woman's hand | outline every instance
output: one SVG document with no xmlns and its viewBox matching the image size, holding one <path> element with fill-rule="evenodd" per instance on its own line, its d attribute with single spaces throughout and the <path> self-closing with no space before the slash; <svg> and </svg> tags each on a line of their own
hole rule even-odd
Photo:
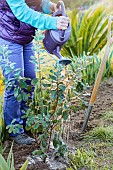
<svg viewBox="0 0 113 170">
<path fill-rule="evenodd" d="M 57 22 L 57 29 L 64 30 L 66 30 L 70 21 L 71 20 L 67 17 L 63 16 L 59 16 Z"/>
<path fill-rule="evenodd" d="M 50 5 L 50 9 L 52 13 L 56 12 L 60 9 L 58 8 L 56 3 L 51 3 Z"/>
<path fill-rule="evenodd" d="M 57 29 L 64 30 L 66 30 L 70 21 L 70 19 L 68 17 L 64 16 L 59 16 L 57 22 Z M 51 3 L 50 8 L 51 12 L 53 13 L 59 11 L 57 10 L 61 10 L 61 6 L 59 6 L 55 3 Z"/>
</svg>

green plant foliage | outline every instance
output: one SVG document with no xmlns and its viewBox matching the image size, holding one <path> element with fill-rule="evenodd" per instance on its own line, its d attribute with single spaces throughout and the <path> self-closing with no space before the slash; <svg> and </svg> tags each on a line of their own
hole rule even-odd
<svg viewBox="0 0 113 170">
<path fill-rule="evenodd" d="M 14 124 L 16 120 L 14 118 L 11 123 L 11 124 L 6 126 L 6 130 L 7 128 L 9 133 L 15 133 L 13 134 L 19 133 L 20 130 L 23 126 L 20 124 Z"/>
<path fill-rule="evenodd" d="M 3 101 L 4 96 L 3 98 L 4 90 L 4 77 L 3 77 L 1 69 L 0 70 L 0 153 L 2 153 L 3 152 L 2 143 L 4 136 L 4 125 L 3 110 L 3 105 L 4 99 Z M 0 55 L 2 53 L 2 49 L 0 47 Z M 0 60 L 1 62 L 1 58 L 0 56 Z"/>
<path fill-rule="evenodd" d="M 65 151 L 66 145 L 64 145 L 60 138 L 59 130 L 56 130 L 56 126 L 60 128 L 61 120 L 62 119 L 66 120 L 68 117 L 68 109 L 69 107 L 66 102 L 66 96 L 65 91 L 66 87 L 63 81 L 65 77 L 61 73 L 63 68 L 61 65 L 57 64 L 54 65 L 54 70 L 50 70 L 50 73 L 47 79 L 44 75 L 42 76 L 40 61 L 41 62 L 39 55 L 38 57 L 38 62 L 37 68 L 38 82 L 33 81 L 34 84 L 35 82 L 36 87 L 34 99 L 34 103 L 32 104 L 31 105 L 30 110 L 29 108 L 25 117 L 27 117 L 27 125 L 26 129 L 31 130 L 35 137 L 36 141 L 40 142 L 40 150 L 34 152 L 34 154 L 40 154 L 45 161 L 46 157 L 46 154 L 49 150 L 50 146 L 50 142 L 53 138 L 54 142 L 52 143 L 55 145 L 54 146 L 58 147 L 58 151 L 59 155 L 63 154 L 63 151 Z M 37 59 L 34 58 L 34 62 L 37 63 Z M 40 134 L 37 138 L 37 133 Z M 37 41 L 37 43 L 39 39 L 38 37 Z"/>
<path fill-rule="evenodd" d="M 81 56 L 79 57 L 84 59 L 82 60 L 86 60 L 87 59 L 88 60 L 88 64 L 87 64 L 82 72 L 83 76 L 82 74 L 83 79 L 83 83 L 86 84 L 87 84 L 91 85 L 95 82 L 96 78 L 100 65 L 101 61 L 95 53 L 93 56 L 87 56 L 84 52 L 83 56 Z"/>
<path fill-rule="evenodd" d="M 99 127 L 95 128 L 92 130 L 86 135 L 85 134 L 85 138 L 84 139 L 88 141 L 98 140 L 103 141 L 107 141 L 112 142 L 113 138 L 113 132 L 112 134 L 113 128 L 113 126 L 110 126 L 106 127 Z"/>
<path fill-rule="evenodd" d="M 28 161 L 27 159 L 20 169 L 21 170 L 27 170 L 28 165 Z"/>
<path fill-rule="evenodd" d="M 94 158 L 94 154 L 85 150 L 83 147 L 82 149 L 78 149 L 76 153 L 77 154 L 69 154 L 69 159 L 68 157 L 69 161 L 69 168 L 66 168 L 66 170 L 78 170 L 82 168 L 83 169 L 92 170 L 96 170 L 94 166 L 93 160 Z"/>
<path fill-rule="evenodd" d="M 35 39 L 34 44 L 34 49 L 36 53 L 36 56 L 31 56 L 32 60 L 37 66 L 35 70 L 37 74 L 37 78 L 31 80 L 20 76 L 21 70 L 19 69 L 15 69 L 13 64 L 8 60 L 9 51 L 7 51 L 7 46 L 3 46 L 3 51 L 4 59 L 1 59 L 2 67 L 6 70 L 7 74 L 13 73 L 14 77 L 9 80 L 5 80 L 6 88 L 10 89 L 14 85 L 14 96 L 19 102 L 24 101 L 26 102 L 26 106 L 29 106 L 27 110 L 23 110 L 24 115 L 22 118 L 27 118 L 26 125 L 26 130 L 30 130 L 32 132 L 35 139 L 39 146 L 40 144 L 39 150 L 37 150 L 33 153 L 41 155 L 45 161 L 47 153 L 49 150 L 51 141 L 53 141 L 53 145 L 57 148 L 57 156 L 63 155 L 67 150 L 66 146 L 62 140 L 61 135 L 62 137 L 63 128 L 61 128 L 62 122 L 67 120 L 69 115 L 72 110 L 76 111 L 75 99 L 76 100 L 81 102 L 85 101 L 81 98 L 83 89 L 87 87 L 81 82 L 82 78 L 82 72 L 84 68 L 84 64 L 87 65 L 87 59 L 83 61 L 82 59 L 75 57 L 76 64 L 71 64 L 69 68 L 61 65 L 57 62 L 53 65 L 53 69 L 50 69 L 49 74 L 45 75 L 42 74 L 42 65 L 45 64 L 44 58 L 45 52 L 41 43 L 44 37 L 41 31 L 38 30 L 36 35 L 34 39 Z M 11 123 L 11 124 L 6 127 L 10 133 L 15 133 L 13 134 L 19 133 L 19 131 L 23 126 L 19 124 L 15 124 L 15 118 Z M 35 92 L 33 102 L 30 98 L 29 93 L 24 92 L 26 91 L 31 92 L 33 86 L 35 86 Z M 31 81 L 31 86 L 27 85 L 26 81 Z M 78 89 L 78 84 L 81 84 L 82 90 Z"/>
<path fill-rule="evenodd" d="M 106 121 L 113 122 L 113 111 L 109 111 L 105 113 L 103 117 L 104 120 Z"/>
<path fill-rule="evenodd" d="M 105 70 L 103 74 L 103 77 L 108 77 L 106 78 L 113 77 L 113 61 L 112 63 L 113 57 L 113 50 L 111 50 L 108 60 L 107 59 Z"/>
<path fill-rule="evenodd" d="M 63 2 L 65 3 L 65 7 L 70 9 L 83 8 L 87 8 L 91 5 L 98 2 L 97 0 L 93 1 L 95 0 L 81 0 L 83 1 L 78 0 L 74 1 L 66 0 Z M 58 0 L 53 0 L 53 2 L 58 3 Z"/>
<path fill-rule="evenodd" d="M 1 154 L 0 155 L 0 170 L 15 170 L 14 165 L 14 159 L 13 155 L 12 150 L 13 145 L 12 144 L 10 151 L 8 155 L 7 162 Z M 20 169 L 21 170 L 27 170 L 28 164 L 28 160 L 27 160 Z"/>
<path fill-rule="evenodd" d="M 85 62 L 86 58 L 88 61 L 87 65 L 83 66 L 85 67 L 83 71 L 82 72 L 82 78 L 84 79 L 82 79 L 84 84 L 88 83 L 89 85 L 93 85 L 96 79 L 100 66 L 102 60 L 103 59 L 98 56 L 99 55 L 94 54 L 93 56 L 89 56 L 85 54 L 85 53 L 84 51 L 83 55 L 80 56 L 80 58 L 82 58 Z M 110 54 L 106 63 L 102 78 L 103 79 L 113 77 L 113 64 L 112 60 L 113 56 L 113 50 L 111 50 Z"/>
<path fill-rule="evenodd" d="M 4 125 L 3 112 L 3 96 L 0 96 L 0 154 L 2 150 L 2 143 L 4 136 Z"/>
<path fill-rule="evenodd" d="M 77 92 L 78 85 L 81 81 L 82 77 L 82 70 L 84 69 L 83 62 L 81 59 L 76 58 L 76 65 L 72 64 L 70 65 L 69 69 L 66 68 L 61 65 L 57 64 L 59 63 L 54 64 L 48 75 L 44 74 L 42 74 L 42 67 L 41 69 L 42 64 L 46 64 L 43 60 L 43 49 L 40 42 L 40 32 L 38 31 L 37 35 L 35 38 L 36 42 L 34 44 L 34 49 L 37 55 L 36 57 L 32 57 L 33 62 L 38 65 L 36 69 L 37 73 L 37 79 L 35 82 L 33 79 L 32 83 L 36 86 L 35 91 L 34 99 L 33 103 L 30 104 L 30 108 L 27 111 L 25 116 L 23 117 L 27 118 L 27 124 L 26 129 L 31 131 L 33 134 L 37 142 L 40 143 L 40 150 L 36 150 L 34 153 L 42 156 L 45 161 L 46 157 L 46 153 L 49 151 L 50 145 L 50 141 L 53 141 L 53 145 L 57 148 L 57 156 L 63 155 L 66 150 L 66 146 L 63 142 L 61 138 L 62 132 L 61 126 L 62 120 L 67 120 L 70 112 L 70 109 L 76 110 L 76 106 L 75 106 L 71 103 L 74 102 L 75 98 L 82 101 L 81 97 L 79 92 Z M 65 74 L 61 74 L 64 70 Z M 86 62 L 85 60 L 84 63 Z"/>
<path fill-rule="evenodd" d="M 86 11 L 78 12 L 76 10 L 72 11 L 71 15 L 70 15 L 72 30 L 71 36 L 68 42 L 65 44 L 63 50 L 62 48 L 62 53 L 64 56 L 68 56 L 71 58 L 73 58 L 73 56 L 78 56 L 83 55 L 84 50 L 88 55 L 94 55 L 92 54 L 97 53 L 105 46 L 106 42 L 107 28 L 108 19 L 106 16 L 105 9 L 103 6 L 99 6 L 95 9 L 92 7 Z"/>
</svg>

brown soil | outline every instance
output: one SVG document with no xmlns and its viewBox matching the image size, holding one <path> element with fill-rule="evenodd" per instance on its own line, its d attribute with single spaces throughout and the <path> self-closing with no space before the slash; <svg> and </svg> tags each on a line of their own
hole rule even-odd
<svg viewBox="0 0 113 170">
<path fill-rule="evenodd" d="M 101 123 L 100 120 L 100 116 L 101 118 L 102 114 L 109 110 L 113 110 L 113 79 L 111 78 L 107 80 L 103 82 L 102 82 L 99 88 L 97 98 L 92 110 L 89 121 L 88 122 L 87 131 L 92 128 L 95 127 Z M 15 161 L 16 170 L 18 170 L 26 160 L 28 156 L 31 156 L 32 154 L 32 150 L 33 152 L 36 148 L 35 144 L 31 146 L 29 146 L 23 145 L 25 146 L 14 144 L 13 149 L 13 150 Z M 76 136 L 75 134 L 80 131 L 84 120 L 85 112 L 87 111 L 79 110 L 76 114 L 72 114 L 69 121 L 71 122 L 71 126 L 69 122 L 68 128 L 68 132 L 69 140 L 73 141 L 76 141 Z M 34 164 L 28 166 L 28 170 L 49 170 L 49 167 L 45 164 L 39 161 Z M 9 151 L 9 149 L 11 145 L 11 141 L 5 141 L 4 145 L 7 145 L 7 147 L 4 155 L 6 156 Z M 85 100 L 89 101 L 90 97 L 86 97 L 88 98 Z M 73 142 L 75 143 L 77 142 Z"/>
<path fill-rule="evenodd" d="M 19 145 L 15 143 L 14 143 L 13 147 L 13 151 L 15 162 L 15 166 L 16 170 L 19 170 L 20 168 L 29 156 L 32 156 L 32 152 L 37 148 L 35 144 L 33 145 Z M 27 170 L 42 170 L 40 169 L 45 170 L 49 170 L 48 166 L 47 165 L 47 164 L 39 162 L 38 163 L 35 159 L 35 163 L 37 164 L 32 164 L 28 166 Z M 10 146 L 11 148 L 12 142 L 10 141 L 5 141 L 4 145 L 8 146 L 7 147 L 5 151 L 4 156 L 7 157 L 7 155 L 9 152 Z"/>
<path fill-rule="evenodd" d="M 104 113 L 110 110 L 113 110 L 113 78 L 109 78 L 111 79 L 108 79 L 101 83 L 99 87 L 97 95 L 96 100 L 92 109 L 89 120 L 87 126 L 86 131 L 99 125 L 100 123 L 101 125 L 100 118 L 102 117 L 103 113 Z M 81 131 L 81 130 L 84 120 L 87 110 L 87 107 L 86 106 L 86 110 L 78 110 L 76 114 L 72 114 L 70 122 L 71 122 L 71 128 L 70 126 L 71 130 L 70 131 L 75 134 Z M 85 96 L 85 99 L 89 105 L 89 101 L 91 96 L 87 96 L 86 98 Z M 92 92 L 93 88 L 92 89 L 88 91 L 91 92 Z"/>
</svg>

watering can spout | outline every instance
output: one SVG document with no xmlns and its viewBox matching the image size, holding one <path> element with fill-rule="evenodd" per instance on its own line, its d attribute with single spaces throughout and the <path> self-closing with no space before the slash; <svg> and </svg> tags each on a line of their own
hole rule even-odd
<svg viewBox="0 0 113 170">
<path fill-rule="evenodd" d="M 54 56 L 55 54 L 59 59 L 59 64 L 61 64 L 65 66 L 71 63 L 72 61 L 68 58 L 64 58 L 60 53 L 60 47 L 58 45 L 55 50 L 53 52 Z"/>
</svg>

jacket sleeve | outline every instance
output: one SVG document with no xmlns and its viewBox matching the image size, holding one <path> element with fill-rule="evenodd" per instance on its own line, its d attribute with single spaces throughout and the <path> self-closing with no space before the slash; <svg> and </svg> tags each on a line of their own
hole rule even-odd
<svg viewBox="0 0 113 170">
<path fill-rule="evenodd" d="M 42 9 L 43 13 L 50 14 L 51 13 L 50 9 L 51 1 L 49 0 L 42 0 Z"/>
<path fill-rule="evenodd" d="M 57 29 L 56 24 L 57 26 L 57 21 L 58 17 L 55 17 L 49 16 L 45 14 L 43 14 L 33 10 L 34 9 L 29 8 L 29 7 L 25 2 L 25 0 L 6 0 L 12 11 L 16 18 L 21 21 L 31 25 L 32 26 L 41 30 Z M 42 5 L 43 10 L 44 8 L 44 0 L 43 0 Z M 47 12 L 46 10 L 45 12 Z"/>
</svg>

